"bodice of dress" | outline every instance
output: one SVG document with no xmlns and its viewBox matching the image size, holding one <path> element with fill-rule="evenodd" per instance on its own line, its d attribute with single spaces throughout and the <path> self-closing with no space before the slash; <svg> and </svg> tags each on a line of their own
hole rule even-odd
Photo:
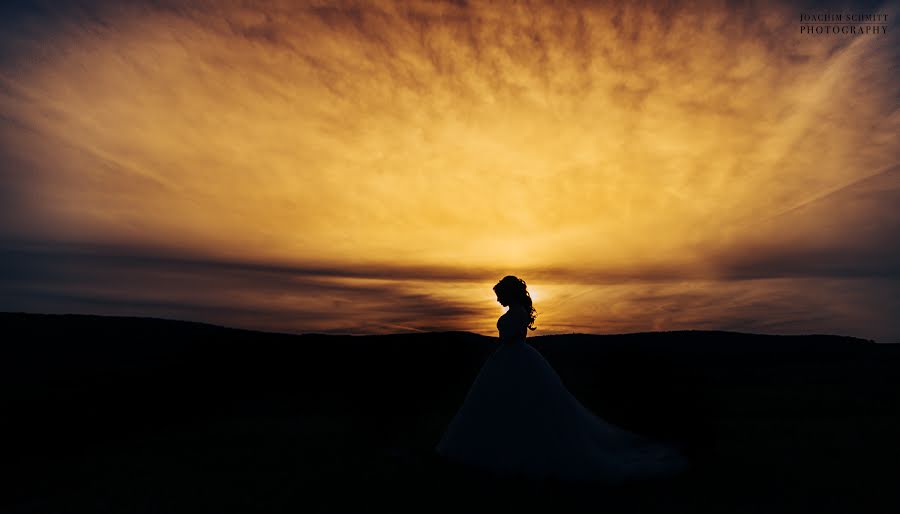
<svg viewBox="0 0 900 514">
<path fill-rule="evenodd" d="M 511 343 L 524 341 L 527 335 L 527 326 L 530 319 L 524 307 L 516 304 L 511 304 L 507 312 L 500 316 L 497 322 L 497 326 L 499 333 L 499 338 L 502 343 Z"/>
</svg>

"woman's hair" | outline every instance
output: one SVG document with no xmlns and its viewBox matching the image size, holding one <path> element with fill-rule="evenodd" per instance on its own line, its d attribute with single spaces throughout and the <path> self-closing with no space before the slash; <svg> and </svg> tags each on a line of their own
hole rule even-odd
<svg viewBox="0 0 900 514">
<path fill-rule="evenodd" d="M 536 317 L 536 311 L 524 280 L 511 275 L 509 275 L 500 280 L 493 288 L 496 294 L 510 304 L 518 304 L 525 308 L 529 316 L 529 321 L 527 328 L 531 330 L 535 330 L 534 322 Z"/>
</svg>

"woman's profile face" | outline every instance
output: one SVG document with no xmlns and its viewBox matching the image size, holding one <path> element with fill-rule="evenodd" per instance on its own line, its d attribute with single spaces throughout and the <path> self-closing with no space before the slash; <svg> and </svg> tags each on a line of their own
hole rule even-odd
<svg viewBox="0 0 900 514">
<path fill-rule="evenodd" d="M 496 292 L 497 297 L 497 301 L 503 306 L 507 306 L 507 303 L 505 298 L 498 292 Z"/>
</svg>

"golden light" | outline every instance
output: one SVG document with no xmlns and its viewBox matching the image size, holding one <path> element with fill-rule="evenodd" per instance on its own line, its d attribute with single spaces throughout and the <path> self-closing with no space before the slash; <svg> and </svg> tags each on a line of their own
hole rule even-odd
<svg viewBox="0 0 900 514">
<path fill-rule="evenodd" d="M 23 168 L 19 223 L 6 226 L 6 236 L 151 248 L 217 260 L 345 270 L 374 269 L 404 292 L 467 305 L 494 302 L 489 282 L 505 271 L 525 277 L 549 331 L 576 324 L 566 286 L 633 283 L 632 294 L 660 281 L 716 280 L 732 272 L 733 262 L 790 245 L 821 249 L 853 232 L 838 205 L 823 210 L 824 220 L 792 217 L 807 204 L 840 200 L 839 192 L 896 166 L 900 118 L 894 108 L 894 80 L 887 66 L 866 65 L 896 51 L 895 36 L 851 40 L 799 36 L 794 7 L 673 6 L 669 12 L 652 5 L 382 2 L 353 7 L 267 2 L 253 6 L 185 4 L 176 9 L 119 6 L 105 13 L 107 24 L 77 17 L 5 35 L 21 56 L 2 70 L 3 155 Z M 490 332 L 492 323 L 460 313 L 441 322 L 372 315 L 373 327 L 469 327 Z M 639 317 L 640 304 L 606 288 L 601 301 L 619 298 L 616 316 Z M 662 313 L 640 326 L 680 326 L 679 318 Z M 391 276 L 394 270 L 415 268 L 423 284 Z M 865 215 L 875 219 L 891 207 L 873 203 Z M 578 307 L 582 320 L 598 305 L 593 300 Z M 835 99 L 853 98 L 852 109 L 834 109 Z M 618 327 L 609 320 L 593 322 L 598 329 Z M 385 284 L 365 283 L 345 287 L 388 288 Z M 440 286 L 429 270 L 444 270 Z"/>
</svg>

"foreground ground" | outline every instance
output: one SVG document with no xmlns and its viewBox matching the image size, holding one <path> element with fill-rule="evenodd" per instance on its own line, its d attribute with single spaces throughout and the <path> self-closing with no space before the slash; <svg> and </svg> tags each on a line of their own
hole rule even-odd
<svg viewBox="0 0 900 514">
<path fill-rule="evenodd" d="M 0 361 L 6 468 L 13 472 L 0 503 L 0 511 L 14 513 L 87 512 L 305 512 L 712 512 L 898 512 L 900 502 L 896 484 L 900 474 L 900 347 L 831 336 L 780 337 L 717 332 L 680 332 L 603 336 L 575 335 L 537 337 L 530 340 L 555 367 L 572 392 L 596 413 L 627 428 L 684 446 L 693 463 L 691 471 L 677 478 L 615 486 L 500 479 L 440 460 L 431 451 L 497 339 L 462 332 L 362 337 L 263 334 L 188 323 L 144 319 L 0 314 L 7 338 Z"/>
</svg>

